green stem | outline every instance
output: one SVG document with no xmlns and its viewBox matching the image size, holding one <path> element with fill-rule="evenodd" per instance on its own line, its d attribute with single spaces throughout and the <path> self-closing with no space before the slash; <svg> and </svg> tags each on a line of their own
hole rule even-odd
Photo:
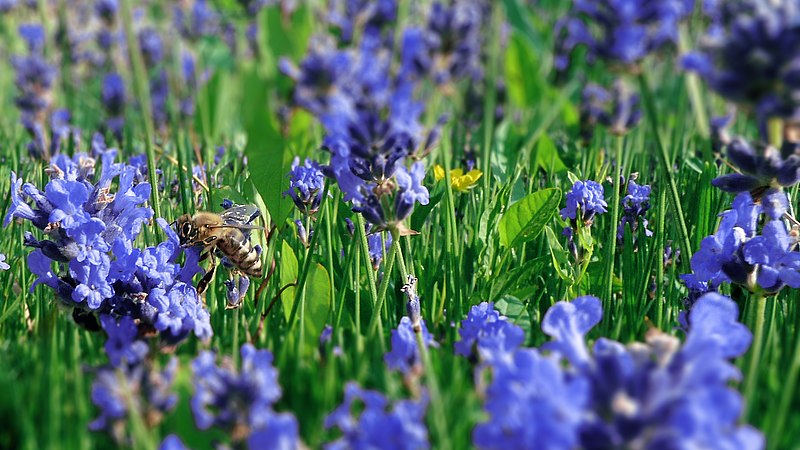
<svg viewBox="0 0 800 450">
<path fill-rule="evenodd" d="M 757 382 L 758 369 L 761 361 L 761 354 L 763 345 L 766 304 L 767 300 L 764 295 L 760 295 L 755 298 L 756 317 L 755 318 L 754 332 L 748 369 L 744 392 L 745 404 L 745 412 L 744 416 L 747 417 L 753 406 L 755 389 Z"/>
<path fill-rule="evenodd" d="M 372 314 L 367 334 L 369 337 L 373 337 L 375 332 L 378 321 L 385 302 L 388 286 L 391 277 L 395 258 L 400 245 L 398 236 L 392 235 L 393 240 L 388 255 L 385 260 L 383 279 L 381 281 L 378 293 L 378 299 Z"/>
<path fill-rule="evenodd" d="M 784 386 L 776 416 L 777 418 L 772 430 L 769 435 L 774 446 L 777 445 L 782 437 L 786 419 L 789 414 L 789 409 L 792 403 L 795 399 L 794 394 L 800 372 L 800 332 L 797 332 L 796 340 L 794 348 L 794 353 L 790 368 Z"/>
<path fill-rule="evenodd" d="M 689 234 L 680 200 L 680 196 L 674 176 L 671 161 L 663 142 L 658 125 L 659 123 L 652 92 L 649 85 L 646 75 L 643 71 L 638 77 L 646 110 L 649 123 L 655 139 L 663 172 L 667 178 L 671 194 L 671 198 L 676 214 L 682 241 L 683 247 L 682 251 L 685 256 L 682 259 L 685 265 L 691 260 L 692 252 L 692 247 L 690 241 Z"/>
<path fill-rule="evenodd" d="M 700 87 L 700 81 L 698 75 L 693 72 L 687 72 L 684 79 L 695 118 L 695 122 L 698 132 L 702 138 L 708 139 L 710 135 L 709 128 L 709 123 Z M 680 53 L 687 53 L 690 49 L 689 43 L 691 42 L 686 24 L 682 24 L 679 29 L 679 36 L 678 45 Z"/>
<path fill-rule="evenodd" d="M 617 239 L 616 234 L 619 221 L 620 194 L 620 190 L 623 186 L 619 183 L 622 177 L 622 155 L 624 144 L 624 136 L 616 136 L 615 143 L 615 156 L 616 170 L 612 185 L 613 191 L 612 195 L 611 222 L 609 228 L 609 243 L 607 247 L 606 258 L 606 283 L 605 300 L 610 304 L 613 298 L 613 285 L 615 258 Z"/>
<path fill-rule="evenodd" d="M 437 448 L 444 449 L 448 449 L 452 448 L 449 438 L 449 433 L 445 419 L 447 415 L 445 411 L 438 383 L 432 365 L 429 353 L 424 341 L 422 332 L 416 332 L 417 343 L 424 366 L 426 384 L 430 397 L 434 428 L 439 439 Z"/>
<path fill-rule="evenodd" d="M 152 121 L 152 109 L 149 89 L 145 67 L 138 41 L 133 29 L 133 24 L 131 11 L 130 0 L 123 0 L 120 5 L 121 21 L 124 25 L 126 41 L 133 70 L 133 83 L 141 110 L 141 115 L 145 132 L 145 147 L 148 163 L 148 173 L 151 186 L 151 202 L 156 217 L 163 217 L 160 210 L 158 183 L 155 160 L 154 137 L 155 133 Z"/>
<path fill-rule="evenodd" d="M 482 152 L 483 190 L 483 197 L 484 209 L 488 208 L 490 198 L 491 154 L 494 129 L 494 117 L 496 105 L 496 75 L 501 48 L 500 39 L 502 23 L 505 15 L 502 8 L 502 2 L 495 2 L 491 14 L 491 38 L 489 53 L 489 63 L 487 68 L 484 103 L 483 131 L 484 131 Z"/>
</svg>

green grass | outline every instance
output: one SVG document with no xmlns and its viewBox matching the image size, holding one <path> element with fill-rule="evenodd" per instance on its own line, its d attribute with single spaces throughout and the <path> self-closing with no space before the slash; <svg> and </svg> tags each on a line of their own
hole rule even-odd
<svg viewBox="0 0 800 450">
<path fill-rule="evenodd" d="M 257 299 L 255 280 L 241 310 L 226 310 L 221 270 L 206 295 L 215 334 L 208 347 L 233 356 L 245 340 L 274 352 L 284 395 L 275 409 L 298 415 L 302 440 L 313 449 L 336 436 L 322 427 L 325 415 L 341 402 L 344 383 L 352 380 L 395 398 L 407 398 L 412 391 L 399 374 L 387 371 L 382 357 L 389 348 L 390 331 L 406 312 L 401 288 L 407 271 L 417 277 L 423 317 L 441 346 L 426 354 L 424 384 L 433 394 L 427 418 L 433 448 L 469 448 L 472 428 L 483 417 L 469 362 L 451 352 L 458 324 L 473 303 L 493 301 L 526 332 L 526 345 L 539 345 L 547 340 L 539 328 L 544 313 L 554 302 L 589 293 L 604 298 L 604 319 L 590 334 L 629 342 L 642 339 L 649 327 L 674 332 L 685 291 L 678 277 L 689 270 L 689 256 L 717 226 L 717 216 L 733 199 L 712 187 L 709 181 L 723 171 L 711 158 L 710 145 L 694 115 L 684 76 L 675 72 L 671 53 L 648 64 L 645 77 L 653 95 L 645 95 L 646 117 L 637 128 L 620 140 L 600 129 L 586 145 L 578 140 L 579 81 L 555 86 L 550 74 L 553 23 L 565 8 L 561 1 L 540 1 L 534 13 L 509 0 L 495 8 L 496 15 L 508 15 L 512 33 L 503 47 L 497 38 L 489 43 L 489 81 L 502 76 L 508 87 L 505 120 L 495 125 L 489 111 L 476 131 L 453 119 L 443 130 L 441 143 L 425 164 L 457 169 L 467 140 L 478 148 L 484 175 L 476 189 L 462 194 L 428 174 L 431 205 L 417 208 L 408 223 L 419 235 L 398 238 L 384 261 L 382 278 L 372 271 L 363 234 L 349 235 L 343 218 L 350 217 L 363 229 L 332 183 L 314 224 L 315 232 L 308 248 L 299 241 L 291 220 L 299 216 L 281 195 L 293 156 L 326 158 L 318 149 L 323 131 L 309 115 L 298 111 L 287 125 L 275 118 L 276 106 L 287 100 L 291 83 L 274 69 L 279 55 L 302 58 L 309 35 L 319 27 L 309 6 L 287 20 L 274 7 L 261 14 L 261 59 L 239 61 L 224 57 L 221 41 L 196 42 L 196 50 L 215 73 L 199 94 L 195 122 L 172 122 L 167 133 L 156 132 L 139 110 L 129 109 L 123 157 L 147 151 L 148 159 L 168 180 L 178 177 L 180 193 L 192 193 L 191 181 L 180 168 L 208 161 L 218 144 L 229 149 L 221 165 L 209 168 L 218 186 L 201 194 L 200 202 L 181 201 L 164 191 L 154 206 L 168 221 L 199 209 L 217 210 L 222 198 L 259 205 L 276 229 L 265 255 L 276 264 L 275 274 Z M 113 444 L 105 435 L 88 432 L 87 425 L 97 414 L 90 400 L 91 368 L 107 362 L 102 347 L 104 335 L 80 329 L 44 286 L 28 291 L 35 278 L 27 269 L 23 232 L 33 227 L 16 223 L 0 232 L 0 252 L 7 254 L 11 268 L 0 275 L 0 448 L 106 448 Z M 610 213 L 597 218 L 591 232 L 595 247 L 579 282 L 560 233 L 564 225 L 554 210 L 543 232 L 524 242 L 502 246 L 499 229 L 502 215 L 526 195 L 550 188 L 570 189 L 569 172 L 581 179 L 604 180 L 619 171 L 653 187 L 652 208 L 648 214 L 655 235 L 648 239 L 641 231 L 635 249 L 630 235 L 614 250 L 616 224 Z M 758 364 L 752 367 L 749 353 L 737 362 L 747 377 L 736 389 L 752 383 L 745 420 L 766 433 L 769 449 L 794 449 L 800 432 L 800 395 L 795 388 L 800 369 L 800 313 L 797 290 L 786 289 L 765 303 L 764 339 Z M 6 213 L 11 170 L 40 187 L 46 182 L 44 163 L 27 158 L 26 137 L 12 105 L 15 90 L 8 59 L 0 59 L 0 193 L 0 212 Z M 157 429 L 144 429 L 145 444 L 177 432 L 191 448 L 207 448 L 218 432 L 197 432 L 188 406 L 192 390 L 191 359 L 205 346 L 191 338 L 177 349 L 179 404 Z M 88 80 L 77 93 L 56 87 L 53 104 L 71 104 L 77 126 L 94 131 L 102 115 L 97 81 Z M 755 329 L 758 299 L 736 287 L 727 292 L 738 304 L 745 324 Z M 432 92 L 431 105 L 458 118 L 466 85 L 460 85 L 451 97 Z M 2 55 L 22 50 L 13 30 L 22 17 L 7 16 L 0 25 Z M 137 99 L 147 99 L 143 68 L 136 64 L 124 75 L 136 85 Z M 316 341 L 324 324 L 334 325 L 333 341 L 321 356 Z M 681 260 L 664 268 L 661 262 L 666 242 L 681 248 Z M 598 82 L 613 78 L 604 68 L 580 66 L 575 70 Z M 699 96 L 713 113 L 723 113 L 722 103 L 701 86 Z M 153 222 L 142 234 L 140 245 L 156 244 L 163 234 Z M 283 290 L 259 332 L 261 317 L 275 295 L 290 282 L 298 285 Z M 735 130 L 754 137 L 753 125 Z M 493 112 L 495 99 L 489 94 L 485 107 Z M 622 161 L 613 167 L 618 144 Z M 341 348 L 341 356 L 332 356 L 334 345 Z M 44 17 L 52 30 L 55 18 Z"/>
</svg>

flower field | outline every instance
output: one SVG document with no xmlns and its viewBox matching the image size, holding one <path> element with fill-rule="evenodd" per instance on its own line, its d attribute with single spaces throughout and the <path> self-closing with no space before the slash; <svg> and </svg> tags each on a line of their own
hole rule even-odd
<svg viewBox="0 0 800 450">
<path fill-rule="evenodd" d="M 800 3 L 794 0 L 373 0 L 0 0 L 0 364 L 0 448 L 267 449 L 800 449 L 800 221 L 794 217 L 800 183 Z"/>
</svg>

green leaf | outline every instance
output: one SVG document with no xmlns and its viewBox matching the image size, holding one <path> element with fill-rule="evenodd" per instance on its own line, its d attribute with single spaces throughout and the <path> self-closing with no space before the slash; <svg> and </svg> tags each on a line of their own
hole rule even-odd
<svg viewBox="0 0 800 450">
<path fill-rule="evenodd" d="M 567 170 L 566 166 L 559 156 L 557 148 L 551 138 L 545 134 L 538 141 L 536 145 L 536 166 L 548 173 L 555 173 Z"/>
<path fill-rule="evenodd" d="M 572 280 L 573 278 L 571 271 L 571 267 L 567 253 L 559 241 L 557 236 L 549 226 L 545 226 L 545 231 L 548 245 L 554 266 L 559 277 L 563 280 Z"/>
<path fill-rule="evenodd" d="M 509 248 L 534 239 L 544 228 L 551 219 L 557 210 L 561 200 L 561 190 L 556 188 L 549 188 L 530 194 L 519 201 L 511 205 L 501 219 L 499 224 L 500 240 L 502 246 Z"/>
<path fill-rule="evenodd" d="M 503 315 L 507 317 L 513 323 L 520 327 L 525 331 L 527 336 L 530 336 L 531 324 L 530 315 L 526 308 L 524 303 L 519 299 L 510 295 L 504 295 L 494 303 L 495 308 Z"/>
<path fill-rule="evenodd" d="M 304 337 L 304 344 L 307 352 L 316 348 L 318 344 L 320 335 L 324 327 L 328 320 L 331 303 L 331 296 L 330 279 L 327 271 L 323 265 L 316 263 L 310 269 L 306 283 L 304 321 L 305 326 Z"/>
<path fill-rule="evenodd" d="M 296 283 L 299 273 L 299 267 L 297 258 L 292 248 L 286 241 L 282 241 L 280 256 L 280 274 L 281 286 L 285 286 L 292 283 Z M 295 287 L 291 287 L 284 290 L 281 296 L 285 318 L 288 321 L 290 317 L 292 308 L 292 302 L 295 296 Z"/>
<path fill-rule="evenodd" d="M 251 180 L 264 202 L 274 224 L 282 225 L 291 210 L 293 204 L 291 199 L 282 195 L 287 186 L 286 174 L 290 171 L 294 153 L 291 144 L 291 138 L 286 138 L 280 133 L 277 119 L 270 105 L 269 91 L 263 87 L 269 83 L 254 70 L 244 75 L 244 85 L 242 103 L 243 115 L 247 137 L 247 144 L 245 148 Z"/>
</svg>

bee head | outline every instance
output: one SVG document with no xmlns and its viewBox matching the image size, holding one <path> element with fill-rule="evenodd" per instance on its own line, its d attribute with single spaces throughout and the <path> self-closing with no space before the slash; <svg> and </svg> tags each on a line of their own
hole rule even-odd
<svg viewBox="0 0 800 450">
<path fill-rule="evenodd" d="M 191 246 L 191 244 L 197 236 L 198 231 L 192 224 L 191 218 L 188 214 L 184 214 L 175 221 L 176 228 L 176 232 L 178 236 L 181 247 L 186 247 Z"/>
</svg>

